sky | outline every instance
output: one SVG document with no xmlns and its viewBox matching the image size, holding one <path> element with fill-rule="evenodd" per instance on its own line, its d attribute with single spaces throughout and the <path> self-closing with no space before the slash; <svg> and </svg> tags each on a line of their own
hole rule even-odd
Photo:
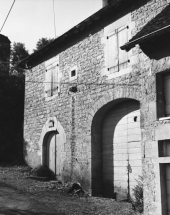
<svg viewBox="0 0 170 215">
<path fill-rule="evenodd" d="M 15 0 L 15 2 L 7 20 L 1 32 L 0 33 L 6 36 L 10 39 L 11 43 L 15 42 L 19 42 L 24 43 L 26 48 L 29 52 L 31 54 L 33 50 L 36 46 L 37 41 L 42 37 L 51 38 L 55 38 L 54 21 L 53 4 L 53 0 Z M 102 5 L 102 0 L 54 0 L 55 21 L 56 29 L 56 37 L 61 35 L 85 19 L 97 11 L 101 9 Z M 0 30 L 2 26 L 7 15 L 14 0 L 0 0 Z"/>
</svg>

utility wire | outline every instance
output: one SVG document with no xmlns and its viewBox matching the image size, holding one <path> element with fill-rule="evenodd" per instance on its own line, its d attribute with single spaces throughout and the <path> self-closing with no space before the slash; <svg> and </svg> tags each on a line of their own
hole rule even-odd
<svg viewBox="0 0 170 215">
<path fill-rule="evenodd" d="M 54 27 L 55 37 L 56 39 L 56 30 L 55 17 L 55 13 L 54 4 L 54 0 L 53 1 L 53 11 L 54 23 Z"/>
<path fill-rule="evenodd" d="M 9 11 L 3 24 L 0 31 L 1 32 L 3 28 L 8 17 L 10 13 L 15 2 L 15 0 L 14 0 L 12 5 Z"/>
<path fill-rule="evenodd" d="M 69 82 L 53 82 L 54 83 L 62 85 L 62 84 L 65 85 L 72 85 L 76 84 L 81 85 L 115 85 L 112 83 L 93 83 L 95 82 L 91 83 L 79 82 L 73 82 L 75 83 Z M 24 82 L 31 83 L 44 83 L 45 84 L 52 83 L 52 82 L 48 82 L 34 81 L 26 81 Z"/>
</svg>

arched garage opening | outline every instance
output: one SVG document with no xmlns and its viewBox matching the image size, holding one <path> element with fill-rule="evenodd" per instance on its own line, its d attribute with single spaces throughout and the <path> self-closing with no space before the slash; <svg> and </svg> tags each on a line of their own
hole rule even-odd
<svg viewBox="0 0 170 215">
<path fill-rule="evenodd" d="M 138 101 L 131 99 L 118 99 L 108 103 L 101 108 L 99 110 L 95 115 L 92 122 L 92 190 L 92 195 L 97 196 L 101 195 L 105 197 L 123 199 L 127 199 L 127 196 L 130 195 L 132 190 L 135 185 L 137 177 L 142 174 L 141 149 L 141 140 L 140 117 L 140 105 Z"/>
</svg>

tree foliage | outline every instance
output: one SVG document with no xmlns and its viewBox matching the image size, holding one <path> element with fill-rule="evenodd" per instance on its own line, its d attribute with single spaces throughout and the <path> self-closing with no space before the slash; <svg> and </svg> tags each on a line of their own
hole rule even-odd
<svg viewBox="0 0 170 215">
<path fill-rule="evenodd" d="M 25 46 L 25 44 L 18 42 L 14 42 L 12 47 L 11 48 L 11 58 L 10 56 L 11 60 L 10 58 L 11 64 L 11 71 L 12 75 L 14 72 L 14 74 L 16 73 L 22 75 L 20 74 L 24 74 L 24 70 L 20 68 L 17 67 L 17 64 L 22 60 L 29 56 L 29 53 Z"/>
<path fill-rule="evenodd" d="M 36 49 L 32 50 L 35 52 L 41 49 L 45 46 L 52 42 L 54 39 L 48 38 L 50 39 L 46 38 L 42 38 L 40 39 L 39 39 L 36 45 Z"/>
<path fill-rule="evenodd" d="M 8 59 L 0 67 L 0 102 L 1 100 L 0 111 L 1 114 L 0 117 L 0 162 L 11 162 L 15 160 L 19 161 L 23 161 L 23 131 L 24 109 L 24 97 L 25 81 L 24 72 L 21 68 L 17 68 L 17 63 L 29 55 L 28 51 L 26 49 L 24 44 L 20 43 L 14 43 L 11 49 L 11 54 L 10 51 L 10 47 L 6 46 L 0 47 L 1 53 L 4 53 L 4 59 Z M 21 73 L 23 75 L 17 75 Z M 3 52 L 1 51 L 3 47 Z M 10 63 L 9 61 L 10 56 Z"/>
<path fill-rule="evenodd" d="M 24 160 L 23 159 L 23 130 L 24 108 L 24 91 L 25 85 L 24 76 L 19 77 L 19 76 L 10 75 L 8 76 L 0 76 L 0 101 L 1 99 L 0 111 L 1 112 L 0 119 L 0 162 L 11 162 L 15 160 L 20 161 Z"/>
</svg>

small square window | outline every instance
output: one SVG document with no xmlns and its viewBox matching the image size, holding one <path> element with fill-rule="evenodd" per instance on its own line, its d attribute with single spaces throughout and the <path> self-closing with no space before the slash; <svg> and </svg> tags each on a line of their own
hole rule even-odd
<svg viewBox="0 0 170 215">
<path fill-rule="evenodd" d="M 78 70 L 77 66 L 73 66 L 75 67 L 70 68 L 69 73 L 69 77 L 70 81 L 76 80 L 77 78 Z"/>
<path fill-rule="evenodd" d="M 72 70 L 71 73 L 71 77 L 77 76 L 76 75 L 76 70 Z"/>
</svg>

